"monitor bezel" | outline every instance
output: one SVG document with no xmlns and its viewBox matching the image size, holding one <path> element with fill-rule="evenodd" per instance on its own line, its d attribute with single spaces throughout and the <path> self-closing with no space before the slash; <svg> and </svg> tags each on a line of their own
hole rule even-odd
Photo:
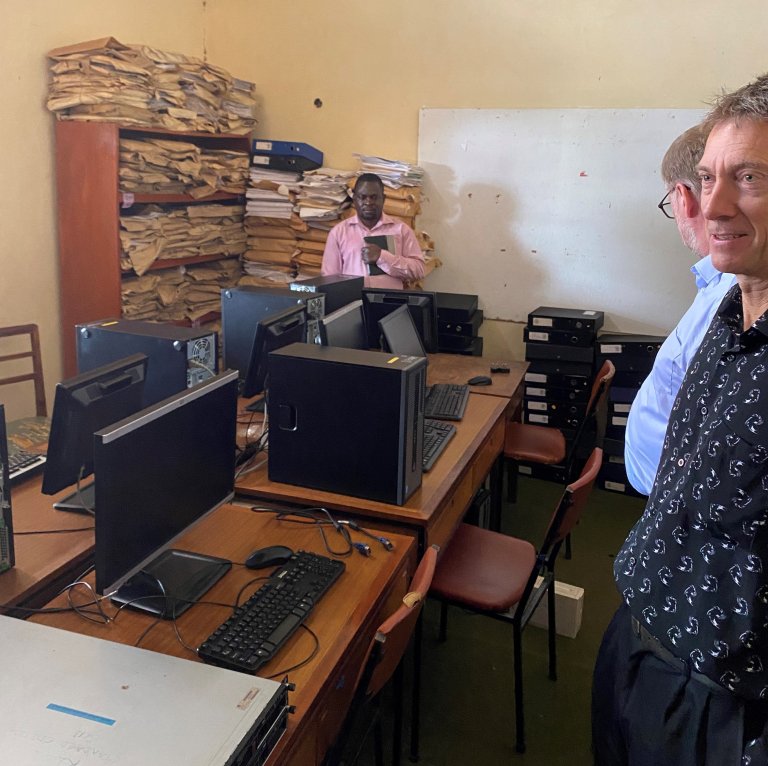
<svg viewBox="0 0 768 766">
<path fill-rule="evenodd" d="M 438 349 L 438 336 L 437 303 L 436 293 L 432 291 L 388 289 L 384 288 L 365 287 L 362 291 L 363 310 L 370 348 L 380 348 L 378 329 L 378 321 L 384 314 L 374 317 L 373 305 L 391 305 L 393 310 L 400 305 L 406 305 L 411 306 L 411 299 L 417 299 L 426 303 L 426 307 L 413 303 L 414 308 L 411 313 L 425 349 L 429 353 L 436 353 Z M 422 317 L 426 317 L 428 323 L 425 329 L 420 329 L 421 318 L 417 318 L 415 312 L 417 308 Z"/>
</svg>

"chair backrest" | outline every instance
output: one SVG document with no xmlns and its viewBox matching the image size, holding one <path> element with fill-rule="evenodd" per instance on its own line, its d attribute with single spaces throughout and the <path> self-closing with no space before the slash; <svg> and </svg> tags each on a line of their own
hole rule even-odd
<svg viewBox="0 0 768 766">
<path fill-rule="evenodd" d="M 550 521 L 540 553 L 546 560 L 553 562 L 565 537 L 572 531 L 582 516 L 584 509 L 603 459 L 603 451 L 599 446 L 593 449 L 578 479 L 566 486 L 557 507 L 554 512 Z"/>
<path fill-rule="evenodd" d="M 361 688 L 365 690 L 365 697 L 373 697 L 382 689 L 393 674 L 405 653 L 433 579 L 439 547 L 433 544 L 424 553 L 411 581 L 409 591 L 403 598 L 403 604 L 380 625 L 372 641 L 367 660 L 360 679 Z"/>
<path fill-rule="evenodd" d="M 0 385 L 7 385 L 30 381 L 34 381 L 36 417 L 47 417 L 47 410 L 38 327 L 36 324 L 23 325 L 0 328 L 0 338 L 8 338 L 18 336 L 28 336 L 29 345 L 28 350 L 0 354 L 0 363 L 13 362 L 24 359 L 31 359 L 32 365 L 32 371 L 27 373 L 11 375 L 0 378 Z"/>
<path fill-rule="evenodd" d="M 615 373 L 615 367 L 610 360 L 605 360 L 594 380 L 584 417 L 579 425 L 575 436 L 569 448 L 569 452 L 566 458 L 566 476 L 569 481 L 572 477 L 572 472 L 575 468 L 576 460 L 590 453 L 594 447 L 602 447 L 607 423 L 607 398 Z"/>
</svg>

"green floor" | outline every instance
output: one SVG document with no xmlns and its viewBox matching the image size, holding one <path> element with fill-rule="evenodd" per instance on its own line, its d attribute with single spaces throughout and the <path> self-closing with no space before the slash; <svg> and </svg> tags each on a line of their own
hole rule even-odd
<svg viewBox="0 0 768 766">
<path fill-rule="evenodd" d="M 438 605 L 428 601 L 424 616 L 421 753 L 420 763 L 426 766 L 467 766 L 477 764 L 497 764 L 589 766 L 592 762 L 590 751 L 590 697 L 592 668 L 602 634 L 619 601 L 611 575 L 612 559 L 644 507 L 644 500 L 595 489 L 573 539 L 573 559 L 559 558 L 556 579 L 585 588 L 582 626 L 576 638 L 558 637 L 558 681 L 552 682 L 547 677 L 546 631 L 529 625 L 523 635 L 527 752 L 521 756 L 514 750 L 514 715 L 511 625 L 451 609 L 447 643 L 437 643 Z M 561 488 L 546 481 L 520 478 L 517 504 L 504 506 L 504 531 L 539 543 Z M 369 742 L 359 763 L 366 765 L 374 763 Z"/>
</svg>

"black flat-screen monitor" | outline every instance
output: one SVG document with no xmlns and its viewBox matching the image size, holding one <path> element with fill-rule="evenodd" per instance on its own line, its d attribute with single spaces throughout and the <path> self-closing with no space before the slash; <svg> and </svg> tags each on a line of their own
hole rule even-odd
<svg viewBox="0 0 768 766">
<path fill-rule="evenodd" d="M 77 484 L 76 492 L 54 504 L 56 509 L 94 513 L 94 485 L 81 486 L 80 482 L 93 473 L 94 437 L 95 432 L 142 409 L 148 357 L 144 354 L 134 354 L 60 382 L 56 386 L 47 453 L 42 482 L 42 493 L 50 495 Z"/>
<path fill-rule="evenodd" d="M 426 357 L 426 353 L 420 337 L 417 331 L 410 312 L 406 305 L 402 305 L 379 320 L 380 333 L 384 341 L 384 350 L 399 356 L 411 356 Z"/>
<path fill-rule="evenodd" d="M 365 350 L 369 349 L 362 308 L 362 300 L 356 300 L 327 315 L 320 320 L 319 331 L 321 345 Z"/>
<path fill-rule="evenodd" d="M 96 433 L 95 440 L 96 501 L 95 546 L 96 590 L 118 602 L 170 619 L 178 615 L 203 595 L 232 566 L 230 561 L 170 548 L 174 540 L 194 523 L 234 496 L 236 414 L 238 382 L 236 371 L 226 371 Z"/>
<path fill-rule="evenodd" d="M 13 567 L 15 562 L 11 501 L 11 492 L 9 475 L 8 450 L 4 405 L 0 403 L 0 573 L 7 571 Z"/>
<path fill-rule="evenodd" d="M 401 305 L 407 305 L 427 353 L 435 353 L 438 349 L 438 333 L 436 303 L 436 294 L 432 292 L 409 290 L 390 290 L 375 288 L 364 288 L 362 293 L 363 307 L 369 348 L 381 348 L 381 341 L 378 323 L 380 319 Z"/>
<path fill-rule="evenodd" d="M 268 356 L 270 352 L 295 342 L 303 342 L 306 338 L 307 311 L 305 305 L 301 304 L 265 315 L 257 322 L 255 335 L 246 373 L 242 385 L 242 395 L 248 398 L 265 391 L 268 369 Z"/>
</svg>

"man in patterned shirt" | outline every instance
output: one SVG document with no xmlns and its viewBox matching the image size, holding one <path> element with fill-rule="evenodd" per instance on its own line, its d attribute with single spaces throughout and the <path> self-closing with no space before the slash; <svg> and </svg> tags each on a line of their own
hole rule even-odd
<svg viewBox="0 0 768 766">
<path fill-rule="evenodd" d="M 598 766 L 765 766 L 768 762 L 768 340 L 768 74 L 732 94 L 720 97 L 707 118 L 711 131 L 699 167 L 702 209 L 707 222 L 709 252 L 716 269 L 737 275 L 737 284 L 727 293 L 687 371 L 671 413 L 658 470 L 646 508 L 615 559 L 614 574 L 623 602 L 607 629 L 596 664 L 593 694 L 593 741 Z"/>
</svg>

